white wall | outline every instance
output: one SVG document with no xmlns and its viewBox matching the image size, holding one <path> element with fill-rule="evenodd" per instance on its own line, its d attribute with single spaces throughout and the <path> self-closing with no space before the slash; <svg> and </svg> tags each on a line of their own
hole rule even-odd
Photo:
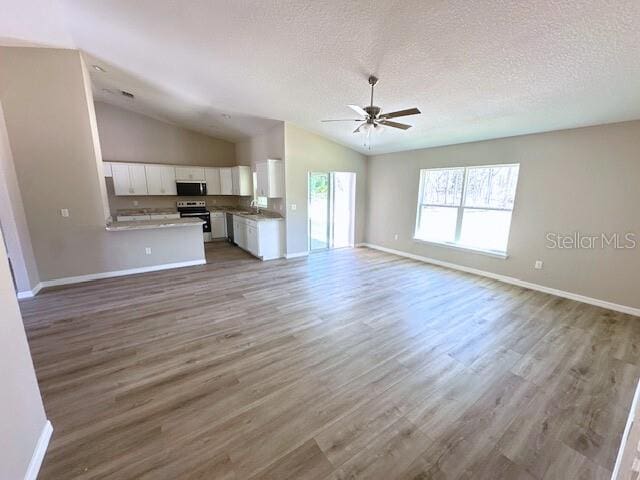
<svg viewBox="0 0 640 480">
<path fill-rule="evenodd" d="M 611 248 L 592 250 L 554 250 L 546 248 L 546 232 L 572 233 L 577 231 L 587 234 L 636 232 L 640 241 L 640 217 L 637 212 L 640 201 L 640 121 L 585 128 L 374 156 L 369 159 L 366 242 L 376 245 L 511 277 L 552 288 L 636 308 L 640 308 L 640 246 L 633 250 L 615 250 Z M 508 248 L 509 259 L 504 260 L 423 243 L 412 240 L 415 223 L 420 168 L 520 163 L 519 181 Z M 544 270 L 534 270 L 534 262 L 539 259 L 544 261 Z"/>
<path fill-rule="evenodd" d="M 38 441 L 47 422 L 21 317 L 11 279 L 2 235 L 0 233 L 0 479 L 17 480 L 24 479 Z"/>
<path fill-rule="evenodd" d="M 322 172 L 335 171 L 356 172 L 356 180 L 355 242 L 360 244 L 364 239 L 366 209 L 367 161 L 365 156 L 355 151 L 286 122 L 285 127 L 285 169 L 287 200 L 286 226 L 287 230 L 287 254 L 291 255 L 308 251 L 308 173 L 315 171 Z M 290 208 L 293 203 L 297 206 L 295 211 Z"/>
</svg>

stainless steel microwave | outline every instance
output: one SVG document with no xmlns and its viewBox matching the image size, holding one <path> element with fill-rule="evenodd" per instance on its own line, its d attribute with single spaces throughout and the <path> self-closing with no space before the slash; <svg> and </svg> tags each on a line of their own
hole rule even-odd
<svg viewBox="0 0 640 480">
<path fill-rule="evenodd" d="M 178 181 L 176 183 L 178 196 L 203 196 L 207 195 L 206 183 L 198 181 L 194 182 Z"/>
</svg>

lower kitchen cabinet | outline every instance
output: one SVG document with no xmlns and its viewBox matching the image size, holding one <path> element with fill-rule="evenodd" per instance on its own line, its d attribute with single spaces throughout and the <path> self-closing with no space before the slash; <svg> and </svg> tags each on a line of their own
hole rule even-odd
<svg viewBox="0 0 640 480">
<path fill-rule="evenodd" d="M 257 221 L 240 216 L 234 214 L 233 218 L 234 232 L 234 242 L 239 246 L 253 255 L 264 260 L 269 260 L 283 257 L 284 253 L 284 221 L 280 219 Z"/>
<path fill-rule="evenodd" d="M 226 227 L 226 214 L 223 212 L 211 212 L 210 216 L 211 222 L 212 238 L 224 238 L 227 236 Z"/>
</svg>

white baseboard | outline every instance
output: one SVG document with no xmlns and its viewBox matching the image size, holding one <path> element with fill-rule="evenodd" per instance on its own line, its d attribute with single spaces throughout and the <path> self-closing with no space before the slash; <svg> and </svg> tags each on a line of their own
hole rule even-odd
<svg viewBox="0 0 640 480">
<path fill-rule="evenodd" d="M 439 260 L 434 259 L 368 243 L 363 243 L 358 245 L 423 262 L 468 273 L 490 278 L 505 283 L 550 294 L 588 304 L 640 317 L 640 308 L 636 308 L 618 304 L 570 292 L 564 291 L 525 281 L 512 277 L 498 274 Z"/>
<path fill-rule="evenodd" d="M 36 480 L 48 446 L 53 430 L 51 422 L 48 419 L 42 430 L 31 459 L 26 473 L 25 474 L 24 480 Z"/>
<path fill-rule="evenodd" d="M 307 251 L 303 251 L 305 252 L 299 252 L 295 253 L 287 254 L 285 256 L 286 259 L 290 259 L 304 257 L 309 255 L 309 252 Z"/>
<path fill-rule="evenodd" d="M 41 287 L 48 287 L 65 285 L 86 282 L 94 280 L 144 273 L 177 268 L 201 265 L 207 264 L 205 259 L 165 264 L 115 271 L 103 272 L 78 276 L 60 278 L 41 282 Z"/>
<path fill-rule="evenodd" d="M 17 292 L 17 298 L 20 299 L 32 298 L 33 297 L 40 291 L 42 287 L 42 283 L 39 282 L 33 289 L 25 291 L 21 291 Z"/>
</svg>

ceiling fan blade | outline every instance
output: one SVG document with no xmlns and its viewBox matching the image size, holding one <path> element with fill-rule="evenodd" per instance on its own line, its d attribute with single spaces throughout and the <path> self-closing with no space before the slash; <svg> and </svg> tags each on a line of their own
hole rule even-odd
<svg viewBox="0 0 640 480">
<path fill-rule="evenodd" d="M 353 122 L 361 122 L 364 120 L 362 119 L 330 119 L 328 120 L 321 120 L 321 122 L 346 122 L 344 121 Z"/>
<path fill-rule="evenodd" d="M 360 115 L 364 116 L 362 117 L 367 117 L 367 113 L 364 109 L 359 106 L 351 104 L 350 105 L 346 105 Z"/>
<path fill-rule="evenodd" d="M 355 135 L 355 133 L 359 133 L 361 128 L 365 123 L 363 123 L 357 127 L 353 132 Z"/>
<path fill-rule="evenodd" d="M 387 126 L 404 130 L 411 128 L 411 125 L 395 122 L 386 120 L 382 120 L 378 122 L 379 124 Z"/>
<path fill-rule="evenodd" d="M 421 114 L 421 111 L 417 108 L 409 108 L 411 109 L 407 109 L 399 111 L 387 113 L 380 115 L 380 119 L 385 119 L 398 117 L 405 116 L 413 115 L 417 114 Z"/>
</svg>

